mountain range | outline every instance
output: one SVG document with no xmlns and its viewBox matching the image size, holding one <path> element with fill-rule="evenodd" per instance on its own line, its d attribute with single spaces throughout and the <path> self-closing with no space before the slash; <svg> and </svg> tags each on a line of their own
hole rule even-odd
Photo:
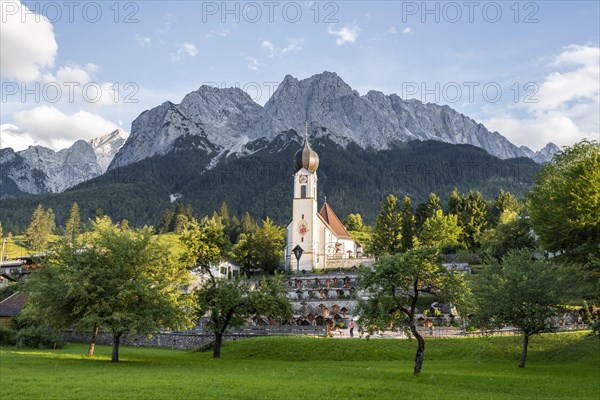
<svg viewBox="0 0 600 400">
<path fill-rule="evenodd" d="M 390 193 L 410 196 L 416 201 L 424 200 L 431 191 L 446 197 L 454 186 L 464 190 L 480 190 L 487 196 L 494 196 L 501 187 L 521 196 L 532 186 L 534 172 L 559 149 L 551 142 L 537 153 L 524 146 L 518 147 L 504 137 L 451 108 L 371 91 L 362 96 L 334 73 L 326 72 L 301 80 L 287 76 L 263 107 L 241 89 L 204 86 L 186 95 L 180 104 L 166 102 L 141 114 L 133 121 L 129 137 L 120 129 L 89 142 L 79 141 L 69 148 L 55 152 L 37 145 L 19 152 L 8 149 L 0 149 L 0 202 L 0 214 L 3 225 L 22 230 L 37 202 L 53 207 L 59 221 L 66 216 L 71 203 L 77 201 L 84 216 L 92 216 L 99 208 L 116 219 L 126 218 L 135 224 L 157 224 L 161 211 L 177 202 L 191 204 L 197 212 L 209 213 L 225 200 L 234 214 L 249 211 L 257 217 L 271 216 L 282 224 L 289 214 L 291 158 L 301 144 L 306 128 L 311 142 L 321 156 L 320 193 L 335 201 L 337 213 L 361 212 L 367 220 L 373 220 L 382 197 Z"/>
<path fill-rule="evenodd" d="M 98 176 L 105 172 L 113 158 L 127 138 L 128 134 L 120 128 L 107 134 L 88 141 L 78 140 L 68 148 L 57 151 L 38 145 L 16 152 L 11 148 L 0 149 L 0 198 L 4 198 L 26 194 L 57 193 Z"/>
<path fill-rule="evenodd" d="M 482 148 L 490 154 L 502 159 L 527 157 L 541 163 L 559 149 L 550 142 L 542 151 L 535 152 L 524 146 L 518 147 L 497 132 L 490 132 L 482 125 L 449 107 L 415 100 L 404 100 L 394 94 L 387 96 L 380 92 L 370 91 L 363 97 L 349 86 L 335 73 L 325 72 L 302 80 L 287 75 L 271 97 L 263 107 L 254 102 L 250 96 L 239 88 L 221 89 L 205 85 L 185 96 L 179 105 L 168 102 L 144 112 L 132 123 L 131 136 L 116 155 L 108 169 L 121 167 L 158 154 L 164 154 L 176 148 L 178 140 L 189 135 L 198 137 L 198 148 L 212 155 L 212 167 L 220 157 L 233 154 L 250 154 L 253 141 L 261 139 L 271 141 L 280 133 L 291 129 L 303 134 L 305 122 L 309 123 L 312 139 L 326 137 L 345 148 L 351 142 L 363 149 L 385 150 L 396 143 L 414 140 L 436 140 L 453 144 L 468 144 Z"/>
</svg>

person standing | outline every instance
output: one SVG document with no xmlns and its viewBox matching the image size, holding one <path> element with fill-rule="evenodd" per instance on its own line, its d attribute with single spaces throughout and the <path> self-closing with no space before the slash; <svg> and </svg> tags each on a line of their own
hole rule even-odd
<svg viewBox="0 0 600 400">
<path fill-rule="evenodd" d="M 352 318 L 349 324 L 350 336 L 351 337 L 353 337 L 353 331 L 355 327 L 355 324 Z"/>
</svg>

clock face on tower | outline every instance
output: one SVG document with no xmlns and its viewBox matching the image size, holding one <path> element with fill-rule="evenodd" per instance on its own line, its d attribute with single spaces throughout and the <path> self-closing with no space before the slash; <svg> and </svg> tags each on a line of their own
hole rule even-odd
<svg viewBox="0 0 600 400">
<path fill-rule="evenodd" d="M 301 236 L 305 236 L 308 231 L 308 228 L 307 223 L 305 220 L 301 220 L 298 224 L 298 232 Z"/>
<path fill-rule="evenodd" d="M 305 175 L 301 175 L 299 178 L 299 182 L 302 183 L 307 183 L 308 179 L 309 178 Z"/>
</svg>

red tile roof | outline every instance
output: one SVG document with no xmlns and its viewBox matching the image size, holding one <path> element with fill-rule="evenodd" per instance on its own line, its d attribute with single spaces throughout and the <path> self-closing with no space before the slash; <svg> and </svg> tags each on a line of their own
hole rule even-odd
<svg viewBox="0 0 600 400">
<path fill-rule="evenodd" d="M 319 212 L 319 214 L 326 223 L 332 230 L 337 236 L 350 238 L 351 237 L 344 226 L 340 220 L 329 205 L 325 202 Z"/>
</svg>

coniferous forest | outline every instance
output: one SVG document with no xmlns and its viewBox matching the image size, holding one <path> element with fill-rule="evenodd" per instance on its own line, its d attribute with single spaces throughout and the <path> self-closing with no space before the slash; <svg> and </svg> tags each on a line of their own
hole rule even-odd
<svg viewBox="0 0 600 400">
<path fill-rule="evenodd" d="M 257 143 L 253 154 L 243 156 L 233 155 L 222 157 L 214 167 L 206 170 L 213 155 L 197 150 L 193 143 L 181 143 L 178 150 L 114 170 L 59 194 L 29 195 L 0 201 L 0 220 L 5 228 L 15 233 L 24 231 L 36 206 L 40 203 L 54 210 L 58 225 L 64 224 L 72 203 L 78 202 L 83 220 L 98 214 L 110 215 L 115 220 L 127 219 L 133 226 L 160 225 L 161 213 L 165 210 L 175 208 L 178 203 L 191 206 L 198 215 L 209 214 L 224 202 L 228 204 L 231 214 L 241 217 L 246 210 L 255 218 L 264 219 L 267 215 L 279 224 L 287 224 L 291 211 L 293 156 L 300 146 L 297 134 L 292 131 L 282 134 L 271 142 Z M 393 148 L 381 151 L 365 150 L 351 143 L 344 148 L 325 138 L 319 138 L 311 144 L 320 156 L 318 203 L 326 198 L 341 218 L 351 213 L 360 213 L 368 224 L 373 222 L 383 199 L 390 193 L 400 197 L 408 196 L 416 202 L 426 201 L 429 193 L 439 193 L 445 202 L 455 186 L 462 192 L 478 190 L 487 198 L 495 197 L 501 188 L 520 197 L 532 187 L 534 176 L 541 166 L 528 159 L 501 160 L 476 147 L 468 145 L 454 145 L 435 141 L 399 143 Z"/>
</svg>

